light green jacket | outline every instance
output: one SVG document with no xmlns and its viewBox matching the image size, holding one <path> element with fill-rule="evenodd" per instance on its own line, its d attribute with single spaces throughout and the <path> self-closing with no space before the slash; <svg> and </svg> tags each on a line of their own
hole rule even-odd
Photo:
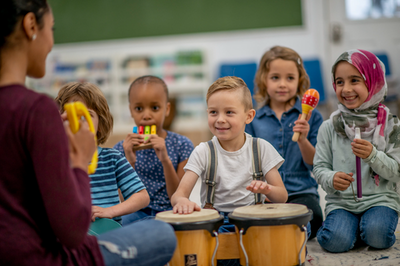
<svg viewBox="0 0 400 266">
<path fill-rule="evenodd" d="M 360 203 L 355 201 L 351 186 L 343 191 L 335 190 L 333 186 L 333 176 L 338 172 L 352 173 L 355 180 L 353 184 L 355 196 L 357 196 L 356 169 L 356 160 L 351 148 L 351 144 L 352 140 L 339 136 L 334 130 L 331 120 L 325 120 L 319 129 L 317 140 L 316 151 L 314 159 L 314 164 L 313 173 L 316 180 L 326 192 L 326 206 L 325 213 L 327 214 L 333 210 L 338 209 L 343 209 L 355 213 L 361 213 L 372 207 L 379 206 L 385 206 L 397 211 L 400 215 L 400 200 L 399 196 L 396 192 L 396 182 L 400 182 L 399 164 L 393 159 L 387 156 L 384 152 L 374 149 L 369 157 L 361 160 L 362 184 L 362 199 Z M 373 177 L 372 170 L 380 176 L 379 186 L 376 185 Z"/>
</svg>

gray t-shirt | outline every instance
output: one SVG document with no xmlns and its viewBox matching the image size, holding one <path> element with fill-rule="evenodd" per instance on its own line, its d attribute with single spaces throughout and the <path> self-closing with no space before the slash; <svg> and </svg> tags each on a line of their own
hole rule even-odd
<svg viewBox="0 0 400 266">
<path fill-rule="evenodd" d="M 214 206 L 217 210 L 225 212 L 231 212 L 238 207 L 253 205 L 255 201 L 254 193 L 245 189 L 252 181 L 253 170 L 252 163 L 252 136 L 245 132 L 246 139 L 245 143 L 239 150 L 232 152 L 227 151 L 222 148 L 217 138 L 214 136 L 212 140 L 217 151 L 218 165 L 216 175 L 216 185 L 214 201 Z M 192 171 L 198 175 L 202 181 L 200 194 L 202 205 L 204 208 L 206 198 L 207 186 L 205 182 L 208 163 L 209 151 L 207 142 L 202 142 L 193 151 L 184 169 Z M 278 168 L 283 164 L 284 160 L 270 143 L 260 138 L 260 148 L 261 162 L 263 175 L 265 181 L 265 175 L 274 167 Z M 262 199 L 265 199 L 265 195 L 262 195 Z"/>
</svg>

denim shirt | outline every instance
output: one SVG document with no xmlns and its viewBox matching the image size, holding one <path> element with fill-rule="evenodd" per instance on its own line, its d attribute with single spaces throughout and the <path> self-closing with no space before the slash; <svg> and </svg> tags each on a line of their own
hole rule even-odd
<svg viewBox="0 0 400 266">
<path fill-rule="evenodd" d="M 318 186 L 311 174 L 313 166 L 304 162 L 300 149 L 297 143 L 292 141 L 294 123 L 302 112 L 301 101 L 298 97 L 294 106 L 288 111 L 283 113 L 280 121 L 276 116 L 275 113 L 269 106 L 265 106 L 257 110 L 254 120 L 250 124 L 246 125 L 246 132 L 250 134 L 254 137 L 262 138 L 270 142 L 279 153 L 285 160 L 279 171 L 286 188 L 290 197 L 291 196 L 299 194 L 311 193 L 318 196 Z M 318 130 L 323 121 L 322 116 L 318 110 L 314 109 L 311 117 L 309 121 L 310 129 L 307 138 L 315 148 L 317 137 Z"/>
</svg>

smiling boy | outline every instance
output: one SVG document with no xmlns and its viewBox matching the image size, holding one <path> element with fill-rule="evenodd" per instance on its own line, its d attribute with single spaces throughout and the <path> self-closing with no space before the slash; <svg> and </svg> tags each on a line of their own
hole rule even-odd
<svg viewBox="0 0 400 266">
<path fill-rule="evenodd" d="M 253 120 L 255 112 L 252 106 L 251 94 L 244 81 L 237 77 L 223 77 L 214 82 L 208 90 L 206 99 L 207 103 L 208 125 L 214 136 L 211 143 L 204 142 L 197 146 L 191 155 L 186 166 L 184 167 L 185 173 L 176 192 L 172 197 L 172 202 L 174 213 L 185 214 L 200 210 L 200 206 L 189 200 L 189 196 L 199 176 L 202 180 L 201 191 L 201 204 L 203 208 L 212 208 L 225 213 L 232 212 L 235 208 L 255 204 L 255 193 L 261 193 L 261 201 L 266 200 L 277 203 L 284 203 L 287 199 L 287 193 L 278 170 L 284 160 L 270 143 L 262 139 L 258 139 L 262 175 L 260 180 L 253 180 L 253 140 L 252 136 L 244 132 L 245 126 Z M 214 191 L 211 201 L 207 194 L 209 188 L 207 184 L 210 160 L 210 145 L 215 148 L 217 160 Z"/>
</svg>

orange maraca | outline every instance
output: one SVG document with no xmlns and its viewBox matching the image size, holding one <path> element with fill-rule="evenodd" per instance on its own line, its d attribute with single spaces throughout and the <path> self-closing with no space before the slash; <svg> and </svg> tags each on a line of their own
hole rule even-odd
<svg viewBox="0 0 400 266">
<path fill-rule="evenodd" d="M 317 105 L 320 97 L 318 91 L 314 89 L 308 89 L 304 94 L 302 98 L 302 114 L 301 119 L 306 119 L 307 116 L 310 111 L 314 109 Z M 295 132 L 292 138 L 292 141 L 297 142 L 300 135 L 300 132 Z"/>
</svg>

